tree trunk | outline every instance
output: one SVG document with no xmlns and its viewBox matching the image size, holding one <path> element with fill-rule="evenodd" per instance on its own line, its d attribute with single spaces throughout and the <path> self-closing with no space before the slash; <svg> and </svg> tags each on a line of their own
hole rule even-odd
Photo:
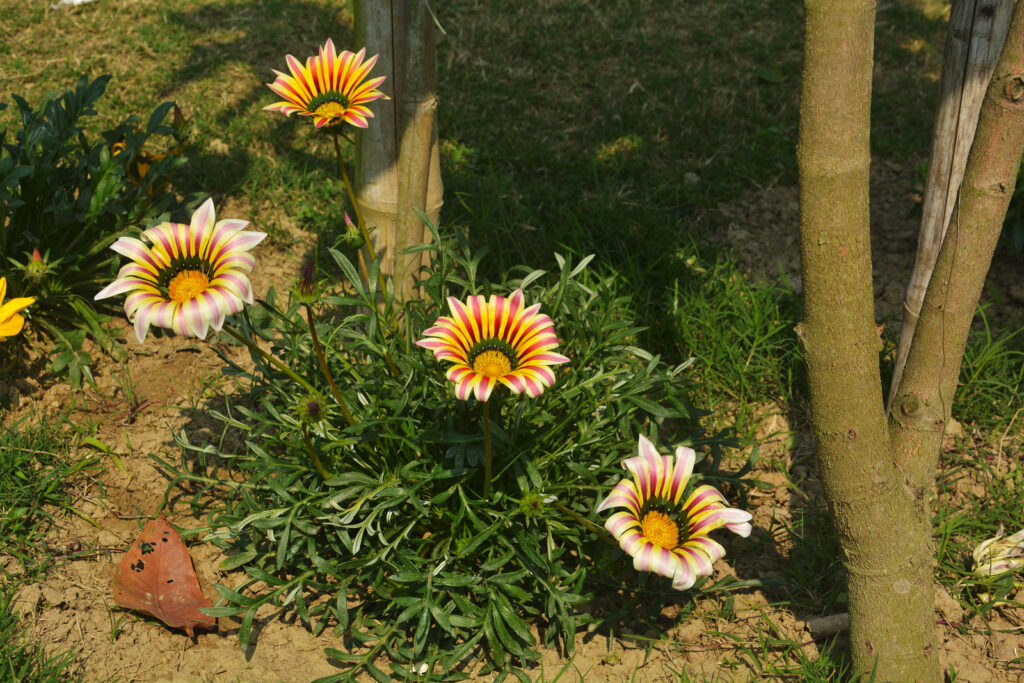
<svg viewBox="0 0 1024 683">
<path fill-rule="evenodd" d="M 1012 191 L 1024 148 L 1024 3 L 1016 3 L 1008 38 L 985 97 L 958 199 L 932 275 L 906 365 L 888 423 L 883 409 L 872 307 L 867 191 L 869 158 L 868 139 L 874 8 L 872 0 L 845 3 L 807 0 L 805 58 L 798 157 L 801 191 L 801 244 L 805 317 L 798 329 L 807 358 L 813 422 L 822 480 L 841 543 L 849 581 L 850 639 L 855 670 L 885 681 L 940 681 L 932 588 L 931 506 L 943 426 L 948 418 L 967 336 Z"/>
<path fill-rule="evenodd" d="M 952 6 L 947 35 L 938 109 L 923 199 L 921 225 L 914 268 L 905 296 L 903 321 L 887 406 L 889 411 L 900 382 L 929 280 L 952 213 L 974 136 L 982 101 L 1005 40 L 1014 0 L 955 0 Z"/>
<path fill-rule="evenodd" d="M 959 195 L 931 277 L 901 383 L 896 393 L 890 418 L 897 463 L 913 488 L 930 491 L 933 486 L 942 432 L 950 412 L 967 338 L 1014 187 L 1024 148 L 1024 3 L 1016 2 L 1005 45 L 983 101 L 974 142 L 969 155 Z"/>
<path fill-rule="evenodd" d="M 415 278 L 426 257 L 421 254 L 401 254 L 404 248 L 427 241 L 431 237 L 413 208 L 422 210 L 436 223 L 442 204 L 442 188 L 436 121 L 436 71 L 434 26 L 427 4 L 421 0 L 357 0 L 355 7 L 355 40 L 371 54 L 380 53 L 375 72 L 388 77 L 392 99 L 376 101 L 376 122 L 356 137 L 355 181 L 357 200 L 372 237 L 384 273 L 393 277 L 396 296 L 402 300 L 415 292 Z"/>
<path fill-rule="evenodd" d="M 869 212 L 870 108 L 875 1 L 838 2 L 807 0 L 805 49 L 798 156 L 800 177 L 802 274 L 804 286 L 804 320 L 798 328 L 808 367 L 812 417 L 822 482 L 840 540 L 848 576 L 851 648 L 856 672 L 870 672 L 877 665 L 877 681 L 938 680 L 939 671 L 933 611 L 930 530 L 919 520 L 919 510 L 903 485 L 890 451 L 878 362 L 881 344 L 875 323 L 871 274 Z"/>
</svg>

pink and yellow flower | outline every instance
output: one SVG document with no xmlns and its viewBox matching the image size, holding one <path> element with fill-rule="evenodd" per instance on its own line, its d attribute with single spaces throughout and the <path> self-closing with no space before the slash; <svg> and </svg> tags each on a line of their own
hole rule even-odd
<svg viewBox="0 0 1024 683">
<path fill-rule="evenodd" d="M 7 290 L 6 277 L 0 277 L 0 342 L 7 341 L 8 337 L 16 336 L 22 331 L 25 321 L 20 312 L 37 301 L 34 297 L 21 297 L 13 298 L 4 303 Z"/>
<path fill-rule="evenodd" d="M 453 363 L 445 376 L 455 384 L 456 395 L 461 400 L 468 400 L 473 394 L 480 402 L 487 401 L 496 386 L 501 384 L 518 394 L 524 392 L 536 398 L 549 386 L 553 385 L 555 378 L 550 366 L 568 362 L 568 358 L 553 351 L 558 345 L 551 318 L 539 312 L 540 303 L 525 308 L 522 290 L 517 290 L 508 299 L 493 294 L 488 301 L 481 295 L 470 296 L 464 304 L 453 297 L 447 298 L 452 317 L 440 317 L 416 344 L 433 351 L 435 358 Z"/>
<path fill-rule="evenodd" d="M 677 447 L 674 461 L 670 456 L 661 456 L 650 441 L 641 434 L 639 438 L 638 456 L 624 460 L 623 465 L 633 475 L 633 479 L 622 479 L 598 508 L 599 512 L 612 508 L 625 508 L 612 514 L 605 524 L 606 529 L 617 539 L 621 548 L 632 557 L 636 570 L 653 572 L 672 579 L 673 589 L 684 590 L 690 588 L 698 577 L 712 575 L 714 563 L 724 556 L 725 549 L 707 535 L 712 531 L 724 527 L 744 537 L 751 533 L 751 513 L 727 507 L 725 499 L 717 489 L 708 485 L 697 486 L 684 501 L 683 497 L 695 463 L 695 451 L 686 447 Z"/>
<path fill-rule="evenodd" d="M 244 304 L 253 302 L 250 274 L 256 262 L 249 251 L 266 237 L 266 233 L 243 230 L 249 222 L 241 220 L 223 220 L 216 222 L 213 202 L 208 198 L 193 215 L 190 224 L 162 223 L 143 231 L 141 240 L 131 237 L 120 237 L 110 248 L 131 260 L 120 269 L 116 279 L 95 296 L 96 300 L 127 293 L 124 306 L 128 319 L 133 322 L 138 340 L 143 343 L 151 325 L 172 329 L 180 335 L 205 338 L 210 327 L 219 332 L 226 317 L 242 310 Z"/>
<path fill-rule="evenodd" d="M 274 82 L 266 85 L 284 100 L 267 106 L 263 110 L 279 111 L 286 115 L 297 114 L 312 117 L 316 128 L 347 123 L 365 129 L 373 114 L 366 105 L 379 98 L 390 99 L 377 88 L 387 77 L 366 78 L 376 61 L 376 55 L 364 61 L 365 47 L 356 54 L 346 50 L 338 54 L 332 40 L 328 39 L 319 51 L 319 55 L 307 58 L 305 66 L 290 54 L 285 57 L 291 76 L 275 70 L 276 77 Z"/>
</svg>

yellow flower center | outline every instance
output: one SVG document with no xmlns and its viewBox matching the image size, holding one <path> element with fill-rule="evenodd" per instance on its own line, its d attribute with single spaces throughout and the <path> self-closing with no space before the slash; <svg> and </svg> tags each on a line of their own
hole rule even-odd
<svg viewBox="0 0 1024 683">
<path fill-rule="evenodd" d="M 210 282 L 207 276 L 199 270 L 184 270 L 172 278 L 168 285 L 169 297 L 172 301 L 180 304 L 195 298 L 210 287 Z"/>
<path fill-rule="evenodd" d="M 641 521 L 641 528 L 643 535 L 653 543 L 671 551 L 679 545 L 679 526 L 665 514 L 657 511 L 649 511 Z"/>
<path fill-rule="evenodd" d="M 497 350 L 486 350 L 478 354 L 473 362 L 473 370 L 486 376 L 492 378 L 496 378 L 503 377 L 509 374 L 512 370 L 511 360 L 503 353 Z"/>
<path fill-rule="evenodd" d="M 313 111 L 317 116 L 326 117 L 340 116 L 344 114 L 346 110 L 346 106 L 342 103 L 331 101 L 327 101 L 315 107 Z"/>
</svg>

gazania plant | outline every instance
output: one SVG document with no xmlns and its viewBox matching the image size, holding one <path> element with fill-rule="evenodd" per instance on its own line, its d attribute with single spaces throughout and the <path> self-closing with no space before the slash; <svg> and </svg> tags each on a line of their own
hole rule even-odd
<svg viewBox="0 0 1024 683">
<path fill-rule="evenodd" d="M 690 482 L 696 454 L 691 448 L 681 446 L 676 449 L 675 459 L 660 455 L 651 441 L 641 434 L 639 438 L 638 456 L 624 461 L 623 465 L 634 477 L 620 481 L 598 508 L 598 512 L 613 508 L 625 508 L 610 516 L 605 525 L 626 553 L 631 556 L 636 570 L 653 572 L 672 579 L 672 587 L 681 590 L 692 587 L 698 578 L 711 576 L 714 564 L 726 554 L 724 548 L 710 537 L 709 533 L 723 526 L 743 537 L 749 536 L 752 529 L 750 512 L 727 507 L 721 493 L 710 485 L 699 485 L 683 498 Z"/>
<path fill-rule="evenodd" d="M 94 296 L 97 300 L 123 294 L 127 295 L 124 306 L 128 318 L 133 321 L 138 342 L 143 343 L 151 325 L 172 329 L 180 335 L 205 338 L 209 329 L 221 330 L 226 316 L 240 312 L 244 305 L 253 302 L 251 285 L 248 276 L 256 263 L 249 251 L 266 237 L 265 233 L 244 230 L 247 221 L 227 220 L 216 222 L 213 202 L 208 198 L 194 214 L 189 224 L 166 222 L 145 230 L 140 238 L 120 237 L 110 248 L 128 259 L 115 280 Z"/>
<path fill-rule="evenodd" d="M 369 127 L 368 120 L 374 116 L 368 104 L 376 100 L 390 98 L 378 88 L 387 78 L 383 76 L 370 77 L 369 73 L 377 61 L 377 55 L 365 60 L 365 47 L 356 53 L 347 50 L 337 53 L 333 40 L 329 39 L 320 49 L 318 55 L 309 57 L 304 64 L 290 54 L 285 56 L 291 75 L 275 70 L 276 80 L 266 86 L 283 100 L 266 106 L 263 110 L 278 111 L 288 116 L 295 114 L 306 117 L 311 117 L 315 128 L 331 135 L 341 179 L 356 217 L 354 226 L 346 213 L 345 218 L 348 228 L 358 228 L 363 248 L 357 254 L 363 283 L 369 285 L 367 262 L 375 260 L 376 256 L 368 227 L 362 217 L 344 162 L 340 137 L 347 136 L 346 123 L 358 129 Z M 387 288 L 384 278 L 378 273 L 377 282 L 381 292 L 386 293 Z"/>
<path fill-rule="evenodd" d="M 208 612 L 241 618 L 240 640 L 247 647 L 254 617 L 263 604 L 291 610 L 317 634 L 327 629 L 346 638 L 326 651 L 329 659 L 381 678 L 385 654 L 393 676 L 439 675 L 467 666 L 494 672 L 520 670 L 539 657 L 538 644 L 571 654 L 577 631 L 611 628 L 635 612 L 651 613 L 690 597 L 637 575 L 628 552 L 651 553 L 634 540 L 621 553 L 598 508 L 619 510 L 640 520 L 619 519 L 609 528 L 623 537 L 645 529 L 677 559 L 645 561 L 640 568 L 669 575 L 680 586 L 710 573 L 709 566 L 725 560 L 709 532 L 721 526 L 748 533 L 749 516 L 727 507 L 720 495 L 698 480 L 697 470 L 742 498 L 744 465 L 738 462 L 729 476 L 718 470 L 730 441 L 703 433 L 700 412 L 692 407 L 685 364 L 670 367 L 634 344 L 639 331 L 628 323 L 630 302 L 592 268 L 590 258 L 575 264 L 559 256 L 559 274 L 519 269 L 500 283 L 476 282 L 474 257 L 461 234 L 451 238 L 434 231 L 430 276 L 421 282 L 423 299 L 399 307 L 389 295 L 379 296 L 376 261 L 368 262 L 369 279 L 339 251 L 330 252 L 345 282 L 330 284 L 304 267 L 300 283 L 286 299 L 272 291 L 237 318 L 240 335 L 270 341 L 272 353 L 294 376 L 267 362 L 231 371 L 252 388 L 214 412 L 226 431 L 244 429 L 245 438 L 193 444 L 180 434 L 181 462 L 162 462 L 178 483 L 190 482 L 196 506 L 210 519 L 209 537 L 229 555 L 223 569 L 243 569 L 250 580 L 217 587 L 223 601 Z M 688 442 L 694 449 L 672 470 L 659 455 L 653 489 L 632 481 L 637 499 L 627 504 L 620 464 L 633 450 L 623 431 L 663 432 L 662 440 Z M 620 605 L 611 609 L 588 608 L 597 587 L 620 591 Z M 216 443 L 245 442 L 243 450 L 221 451 Z M 224 462 L 236 468 L 230 478 L 219 478 Z M 676 547 L 668 549 L 671 524 L 676 525 Z M 489 408 L 489 427 L 480 422 L 484 405 Z M 728 590 L 727 578 L 715 590 Z"/>
<path fill-rule="evenodd" d="M 378 89 L 385 77 L 367 78 L 377 59 L 376 55 L 365 60 L 365 48 L 356 53 L 346 50 L 338 54 L 332 40 L 328 39 L 316 56 L 309 57 L 304 64 L 290 54 L 285 57 L 291 75 L 275 70 L 276 79 L 267 86 L 283 100 L 264 107 L 265 110 L 278 111 L 286 115 L 297 114 L 310 117 L 316 128 L 339 126 L 347 123 L 360 128 L 368 127 L 367 120 L 374 115 L 367 105 L 374 100 L 388 97 Z"/>
<path fill-rule="evenodd" d="M 492 461 L 489 400 L 496 387 L 504 386 L 516 394 L 525 393 L 531 397 L 539 397 L 545 388 L 555 383 L 555 377 L 551 366 L 568 362 L 568 358 L 553 351 L 558 345 L 551 318 L 539 313 L 540 303 L 525 308 L 522 290 L 518 289 L 508 298 L 492 295 L 488 302 L 480 295 L 470 296 L 465 304 L 452 297 L 447 298 L 452 317 L 442 317 L 423 333 L 427 336 L 417 341 L 417 345 L 433 350 L 435 358 L 452 362 L 445 376 L 455 385 L 455 394 L 462 401 L 474 396 L 483 404 L 484 457 L 485 461 L 483 492 L 486 497 L 491 487 Z"/>
<path fill-rule="evenodd" d="M 425 338 L 417 341 L 417 345 L 433 350 L 435 358 L 452 362 L 445 376 L 455 385 L 456 396 L 461 400 L 468 400 L 472 395 L 482 402 L 487 402 L 496 386 L 503 385 L 516 394 L 525 393 L 535 398 L 556 381 L 551 366 L 568 362 L 568 358 L 552 351 L 558 344 L 551 318 L 539 313 L 540 303 L 526 307 L 522 290 L 516 289 L 509 298 L 493 295 L 488 302 L 480 295 L 471 296 L 465 304 L 451 296 L 447 301 L 452 317 L 439 317 L 434 326 L 424 331 Z"/>
<path fill-rule="evenodd" d="M 248 649 L 255 616 L 265 604 L 291 611 L 317 635 L 329 629 L 342 639 L 325 653 L 352 677 L 364 671 L 378 680 L 457 677 L 470 660 L 483 673 L 528 675 L 521 668 L 538 659 L 537 641 L 571 655 L 578 630 L 610 629 L 626 616 L 689 598 L 639 578 L 630 566 L 670 576 L 678 588 L 691 587 L 723 559 L 723 550 L 708 534 L 721 526 L 749 534 L 749 515 L 729 507 L 709 483 L 686 488 L 703 476 L 742 500 L 748 462 L 720 472 L 729 439 L 705 435 L 684 364 L 671 367 L 637 345 L 641 331 L 631 324 L 631 299 L 591 266 L 592 256 L 575 263 L 557 254 L 558 274 L 518 267 L 493 282 L 478 279 L 480 261 L 460 231 L 451 237 L 429 224 L 433 237 L 418 300 L 397 304 L 353 200 L 354 223 L 364 243 L 355 263 L 331 248 L 340 281 L 319 277 L 316 262 L 305 263 L 288 295 L 253 296 L 247 275 L 256 267 L 251 251 L 261 238 L 236 221 L 215 221 L 212 204 L 201 206 L 189 225 L 164 225 L 114 245 L 129 261 L 101 296 L 126 294 L 125 308 L 141 341 L 153 325 L 200 337 L 221 329 L 249 347 L 254 365 L 241 366 L 224 357 L 242 389 L 210 414 L 245 437 L 195 444 L 179 433 L 180 461 L 159 461 L 176 485 L 188 482 L 194 507 L 209 520 L 205 537 L 225 549 L 224 570 L 244 570 L 246 579 L 216 586 L 222 600 L 206 614 L 240 617 L 239 644 Z M 371 102 L 385 97 L 364 51 L 339 53 L 330 40 L 304 62 L 286 56 L 290 75 L 279 72 L 269 87 L 281 99 L 266 108 L 307 118 L 334 141 L 340 176 L 352 196 L 338 138 L 372 123 Z M 673 466 L 642 441 L 641 457 L 626 460 L 635 481 L 616 483 L 632 446 L 622 437 L 642 432 L 691 447 Z M 597 586 L 619 592 L 616 608 L 591 607 Z M 599 507 L 617 511 L 604 530 Z"/>
</svg>

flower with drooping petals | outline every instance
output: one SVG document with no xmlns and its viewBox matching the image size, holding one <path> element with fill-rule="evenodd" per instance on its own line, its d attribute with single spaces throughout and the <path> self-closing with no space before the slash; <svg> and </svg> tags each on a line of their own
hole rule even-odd
<svg viewBox="0 0 1024 683">
<path fill-rule="evenodd" d="M 525 308 L 522 290 L 517 290 L 508 298 L 492 295 L 488 301 L 481 295 L 470 296 L 464 304 L 453 297 L 447 298 L 452 317 L 440 317 L 416 344 L 433 351 L 435 358 L 452 362 L 446 376 L 454 383 L 457 397 L 461 400 L 468 400 L 472 394 L 481 402 L 487 401 L 496 386 L 501 383 L 517 394 L 524 392 L 535 398 L 555 382 L 555 378 L 550 366 L 568 362 L 568 358 L 553 351 L 558 345 L 551 318 L 539 312 L 540 303 Z"/>
<path fill-rule="evenodd" d="M 726 501 L 718 490 L 708 485 L 697 486 L 684 501 L 683 497 L 695 463 L 695 451 L 686 447 L 677 447 L 674 461 L 670 456 L 661 456 L 647 438 L 641 434 L 639 438 L 639 455 L 624 461 L 622 465 L 632 473 L 633 479 L 622 479 L 598 508 L 599 512 L 612 508 L 626 508 L 611 515 L 605 524 L 606 529 L 617 539 L 621 548 L 633 558 L 635 570 L 653 572 L 672 579 L 673 589 L 684 590 L 690 588 L 698 577 L 712 575 L 713 563 L 725 556 L 724 548 L 708 536 L 710 532 L 723 526 L 745 538 L 752 532 L 750 513 L 726 506 Z"/>
<path fill-rule="evenodd" d="M 376 61 L 376 55 L 364 62 L 365 48 L 356 53 L 345 50 L 338 54 L 332 40 L 328 39 L 319 51 L 319 55 L 307 58 L 305 66 L 290 54 L 285 57 L 292 75 L 273 70 L 277 76 L 274 82 L 266 85 L 284 100 L 267 106 L 263 110 L 279 111 L 287 116 L 296 113 L 303 116 L 312 116 L 316 128 L 348 123 L 361 128 L 368 127 L 367 119 L 374 115 L 365 104 L 380 98 L 390 99 L 377 88 L 387 77 L 366 78 Z"/>
<path fill-rule="evenodd" d="M 973 552 L 974 566 L 974 572 L 981 576 L 992 576 L 1024 567 L 1024 528 L 1009 537 L 1005 536 L 1003 526 L 999 525 L 996 536 L 980 543 Z"/>
<path fill-rule="evenodd" d="M 7 337 L 16 336 L 22 331 L 25 321 L 20 312 L 37 301 L 34 297 L 21 297 L 13 298 L 4 303 L 7 288 L 6 277 L 0 277 L 0 342 L 7 341 Z"/>
<path fill-rule="evenodd" d="M 129 320 L 133 321 L 138 340 L 142 344 L 151 325 L 172 329 L 180 335 L 205 338 L 210 327 L 219 332 L 227 315 L 238 313 L 245 303 L 253 303 L 252 290 L 249 275 L 256 263 L 249 251 L 266 237 L 266 233 L 244 230 L 248 221 L 228 219 L 216 222 L 213 202 L 208 198 L 193 215 L 190 224 L 162 223 L 143 231 L 141 240 L 131 237 L 120 237 L 110 248 L 131 260 L 120 269 L 116 279 L 95 296 L 96 300 L 127 293 L 124 308 Z"/>
</svg>

